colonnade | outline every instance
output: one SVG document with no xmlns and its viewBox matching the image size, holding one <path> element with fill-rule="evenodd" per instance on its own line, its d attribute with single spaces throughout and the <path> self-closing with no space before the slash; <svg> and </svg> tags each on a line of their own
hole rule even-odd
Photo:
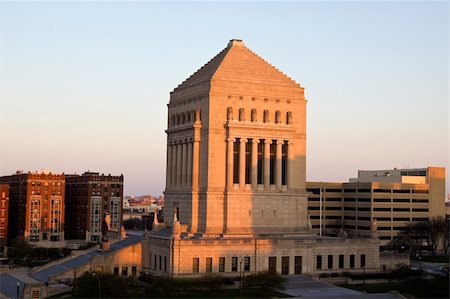
<svg viewBox="0 0 450 299">
<path fill-rule="evenodd" d="M 282 189 L 283 184 L 282 177 L 285 175 L 287 188 L 292 187 L 293 179 L 293 143 L 282 140 L 259 139 L 257 138 L 227 138 L 227 165 L 226 169 L 227 187 L 229 189 L 233 189 L 235 184 L 234 175 L 235 164 L 234 157 L 234 144 L 239 139 L 239 163 L 238 167 L 239 175 L 238 183 L 240 190 L 246 187 L 246 161 L 245 157 L 246 153 L 246 144 L 251 142 L 251 160 L 250 164 L 251 182 L 251 187 L 254 189 L 258 188 L 258 185 L 264 185 L 264 189 L 271 189 L 270 176 L 271 172 L 270 161 L 270 145 L 275 142 L 276 146 L 275 153 L 275 165 L 273 170 L 275 173 L 275 184 L 276 189 Z M 262 182 L 258 184 L 258 144 L 262 142 L 264 143 L 263 154 L 263 159 L 262 163 L 259 167 L 263 167 L 263 175 Z M 284 143 L 287 147 L 287 152 L 285 172 L 283 175 L 282 162 L 282 147 Z"/>
<path fill-rule="evenodd" d="M 172 188 L 177 187 L 192 187 L 193 190 L 198 190 L 199 153 L 199 140 L 192 138 L 185 139 L 169 142 L 167 149 L 167 165 L 166 186 Z"/>
</svg>

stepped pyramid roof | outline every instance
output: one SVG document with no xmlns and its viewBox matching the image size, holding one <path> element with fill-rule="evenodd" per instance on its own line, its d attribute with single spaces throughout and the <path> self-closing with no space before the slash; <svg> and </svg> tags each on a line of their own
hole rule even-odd
<svg viewBox="0 0 450 299">
<path fill-rule="evenodd" d="M 261 83 L 273 85 L 300 88 L 301 86 L 289 77 L 246 47 L 242 40 L 233 39 L 229 42 L 227 47 L 218 54 L 177 87 L 174 91 L 186 88 L 203 82 L 219 80 L 224 81 L 255 83 Z"/>
</svg>

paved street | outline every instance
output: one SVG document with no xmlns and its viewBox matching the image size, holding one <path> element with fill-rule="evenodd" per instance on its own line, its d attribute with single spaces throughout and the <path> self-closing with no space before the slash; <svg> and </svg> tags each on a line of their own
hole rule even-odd
<svg viewBox="0 0 450 299">
<path fill-rule="evenodd" d="M 345 299 L 352 298 L 383 299 L 394 299 L 405 298 L 401 296 L 393 293 L 369 294 L 336 286 L 326 282 L 315 280 L 311 276 L 303 275 L 287 276 L 288 281 L 286 284 L 286 289 L 281 292 L 295 297 L 308 298 L 332 298 L 336 299 L 341 298 Z"/>
</svg>

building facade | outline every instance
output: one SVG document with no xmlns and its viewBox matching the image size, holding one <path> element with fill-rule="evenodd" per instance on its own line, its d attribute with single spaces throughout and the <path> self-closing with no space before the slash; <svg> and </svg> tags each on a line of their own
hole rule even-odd
<svg viewBox="0 0 450 299">
<path fill-rule="evenodd" d="M 35 245 L 45 247 L 61 247 L 64 243 L 64 187 L 65 183 L 64 174 L 54 174 L 48 171 L 32 172 L 24 173 L 19 171 L 11 176 L 4 176 L 0 178 L 0 182 L 9 184 L 8 242 L 19 237 Z"/>
<path fill-rule="evenodd" d="M 167 166 L 164 217 L 166 227 L 146 235 L 143 241 L 142 260 L 142 270 L 157 275 L 200 275 L 210 272 L 221 272 L 225 275 L 236 275 L 238 264 L 242 271 L 256 272 L 266 270 L 276 271 L 283 274 L 333 272 L 367 269 L 378 270 L 378 238 L 356 239 L 321 237 L 313 233 L 308 218 L 308 196 L 306 188 L 306 100 L 301 86 L 251 51 L 239 40 L 231 40 L 227 47 L 179 86 L 171 93 L 168 108 L 167 151 Z"/>
<path fill-rule="evenodd" d="M 7 253 L 8 228 L 8 218 L 9 196 L 9 184 L 0 184 L 0 258 L 6 257 Z"/>
<path fill-rule="evenodd" d="M 66 175 L 66 185 L 65 189 L 66 195 L 66 239 L 83 239 L 87 242 L 100 242 L 102 233 L 102 222 L 106 213 L 110 215 L 111 225 L 110 223 L 111 230 L 117 232 L 117 236 L 120 236 L 122 227 L 123 203 L 123 175 L 118 176 L 106 175 L 95 172 L 86 172 L 81 175 Z M 113 231 L 109 236 L 115 235 Z"/>
<path fill-rule="evenodd" d="M 438 216 L 445 217 L 445 167 L 428 167 L 416 169 L 398 169 L 371 171 L 362 170 L 358 171 L 358 178 L 352 179 L 347 183 L 317 182 L 307 182 L 307 191 L 311 193 L 307 202 L 313 229 L 324 235 L 336 235 L 342 227 L 349 235 L 364 236 L 369 236 L 371 224 L 376 219 L 380 238 L 380 245 L 385 246 L 407 227 L 410 222 L 425 221 Z"/>
</svg>

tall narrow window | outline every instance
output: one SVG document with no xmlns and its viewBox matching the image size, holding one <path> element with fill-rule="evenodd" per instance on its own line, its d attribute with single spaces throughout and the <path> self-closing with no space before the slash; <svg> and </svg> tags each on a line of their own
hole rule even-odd
<svg viewBox="0 0 450 299">
<path fill-rule="evenodd" d="M 231 271 L 233 272 L 237 272 L 237 268 L 238 258 L 236 257 L 232 257 L 232 266 Z"/>
<path fill-rule="evenodd" d="M 366 264 L 366 255 L 364 254 L 363 253 L 360 257 L 360 266 L 361 268 L 365 268 Z"/>
<path fill-rule="evenodd" d="M 287 157 L 288 143 L 286 142 L 285 141 L 282 145 L 282 185 L 287 185 Z"/>
<path fill-rule="evenodd" d="M 225 272 L 225 257 L 219 257 L 219 272 Z"/>
<path fill-rule="evenodd" d="M 349 268 L 353 269 L 355 266 L 355 255 L 350 255 L 349 260 Z"/>
<path fill-rule="evenodd" d="M 250 271 L 250 257 L 245 257 L 244 260 L 244 271 Z"/>
<path fill-rule="evenodd" d="M 276 273 L 276 263 L 277 257 L 273 256 L 274 257 L 269 257 L 269 272 L 272 273 Z"/>
<path fill-rule="evenodd" d="M 276 151 L 276 141 L 273 141 L 271 145 L 270 143 L 270 184 L 275 184 L 275 169 Z"/>
<path fill-rule="evenodd" d="M 339 269 L 343 269 L 344 267 L 344 255 L 339 255 Z"/>
<path fill-rule="evenodd" d="M 238 182 L 239 184 L 239 157 L 240 157 L 239 153 L 240 145 L 241 145 L 240 140 L 238 137 L 234 143 L 233 154 L 233 183 L 237 184 Z"/>
<path fill-rule="evenodd" d="M 278 109 L 275 113 L 275 123 L 281 123 L 281 113 Z"/>
<path fill-rule="evenodd" d="M 212 259 L 213 258 L 210 257 L 206 258 L 206 271 L 207 273 L 211 273 L 212 271 Z"/>
<path fill-rule="evenodd" d="M 246 184 L 250 184 L 251 182 L 251 147 L 253 144 L 249 142 L 248 141 L 245 145 L 246 150 L 245 151 L 245 182 Z"/>
<path fill-rule="evenodd" d="M 328 269 L 333 269 L 333 255 L 328 255 Z"/>
<path fill-rule="evenodd" d="M 258 146 L 257 157 L 257 183 L 259 184 L 263 184 L 263 167 L 264 159 L 263 155 L 264 149 L 264 140 L 260 140 L 260 141 L 257 146 Z"/>
<path fill-rule="evenodd" d="M 199 258 L 193 258 L 193 273 L 199 273 Z"/>
<path fill-rule="evenodd" d="M 292 124 L 292 112 L 288 111 L 290 112 L 287 112 L 286 117 L 286 124 Z"/>
<path fill-rule="evenodd" d="M 316 256 L 316 269 L 320 270 L 321 268 L 322 270 L 322 257 L 323 256 L 320 255 Z"/>
</svg>

